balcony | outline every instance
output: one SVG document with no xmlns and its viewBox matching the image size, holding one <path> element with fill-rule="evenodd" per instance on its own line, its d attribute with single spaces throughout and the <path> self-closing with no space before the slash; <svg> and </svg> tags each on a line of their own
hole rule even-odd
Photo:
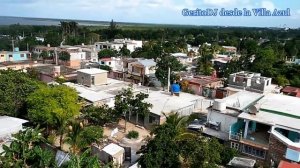
<svg viewBox="0 0 300 168">
<path fill-rule="evenodd" d="M 264 150 L 268 150 L 269 146 L 269 134 L 270 126 L 265 125 L 263 124 L 257 123 L 250 121 L 247 121 L 245 122 L 241 120 L 238 121 L 238 122 L 234 124 L 230 127 L 229 138 L 229 139 L 234 141 L 238 141 L 241 143 L 259 148 L 263 148 Z M 246 132 L 245 130 L 246 128 Z M 246 137 L 245 135 L 246 133 Z"/>
</svg>

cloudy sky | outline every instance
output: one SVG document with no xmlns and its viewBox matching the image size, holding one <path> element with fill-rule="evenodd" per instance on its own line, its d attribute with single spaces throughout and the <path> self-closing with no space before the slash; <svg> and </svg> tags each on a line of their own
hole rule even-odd
<svg viewBox="0 0 300 168">
<path fill-rule="evenodd" d="M 118 22 L 160 23 L 173 24 L 207 25 L 238 26 L 278 27 L 300 27 L 300 0 L 0 0 L 1 7 L 0 16 L 14 16 L 31 17 L 48 18 L 71 19 L 96 20 L 99 21 L 109 21 L 113 19 Z M 191 9 L 197 9 L 217 8 L 220 10 L 221 8 L 230 9 L 236 8 L 241 9 L 246 8 L 250 10 L 253 8 L 260 8 L 263 7 L 272 10 L 276 8 L 279 9 L 283 9 L 290 8 L 291 16 L 281 17 L 261 17 L 255 16 L 247 17 L 243 16 L 237 17 L 224 17 L 220 16 L 204 17 L 200 17 L 182 16 L 182 9 L 186 8 Z"/>
</svg>

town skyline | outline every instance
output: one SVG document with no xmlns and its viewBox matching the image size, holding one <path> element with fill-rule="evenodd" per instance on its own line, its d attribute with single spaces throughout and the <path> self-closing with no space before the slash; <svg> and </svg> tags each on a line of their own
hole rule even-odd
<svg viewBox="0 0 300 168">
<path fill-rule="evenodd" d="M 9 1 L 6 0 L 2 1 L 3 10 L 0 11 L 0 16 L 8 16 L 25 17 L 42 18 L 65 19 L 99 21 L 109 21 L 113 19 L 119 22 L 141 23 L 160 24 L 190 25 L 209 26 L 230 26 L 253 27 L 283 27 L 296 28 L 300 27 L 300 1 L 292 0 L 288 2 L 283 2 L 276 0 L 261 0 L 237 2 L 236 0 L 200 0 L 202 1 L 188 0 L 183 1 L 173 0 L 163 1 L 159 0 L 137 1 L 132 1 L 126 2 L 122 0 L 104 2 L 100 0 L 96 0 L 78 1 L 80 0 L 71 1 L 67 0 L 63 1 L 55 1 L 36 0 L 18 1 L 19 0 Z M 290 9 L 290 16 L 274 16 L 270 17 L 264 16 L 255 16 L 253 15 L 249 17 L 245 16 L 184 16 L 182 14 L 182 9 L 188 9 L 192 10 L 199 9 L 217 9 L 221 10 L 222 8 L 229 10 L 234 10 L 236 8 L 242 10 L 245 8 L 251 10 L 254 8 L 265 8 L 272 11 L 275 9 L 282 10 Z M 47 6 L 46 11 L 44 6 Z"/>
</svg>

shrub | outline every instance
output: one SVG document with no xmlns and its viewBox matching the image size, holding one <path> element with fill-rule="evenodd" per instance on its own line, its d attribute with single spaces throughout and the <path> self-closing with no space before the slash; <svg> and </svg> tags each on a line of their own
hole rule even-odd
<svg viewBox="0 0 300 168">
<path fill-rule="evenodd" d="M 127 138 L 132 139 L 137 139 L 139 135 L 139 133 L 138 132 L 133 130 L 134 131 L 129 131 L 127 135 Z"/>
</svg>

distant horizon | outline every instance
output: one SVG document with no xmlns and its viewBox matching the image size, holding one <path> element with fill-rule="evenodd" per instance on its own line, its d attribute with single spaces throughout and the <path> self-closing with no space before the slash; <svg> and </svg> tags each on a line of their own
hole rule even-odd
<svg viewBox="0 0 300 168">
<path fill-rule="evenodd" d="M 227 27 L 246 28 L 275 28 L 282 29 L 286 28 L 295 29 L 300 29 L 300 27 L 294 27 L 296 28 L 288 27 L 278 27 L 250 26 L 241 26 L 235 25 L 237 26 L 225 25 L 203 25 L 183 24 L 161 23 L 156 23 L 136 22 L 129 22 L 119 21 L 112 18 L 112 19 L 105 21 L 107 20 L 94 20 L 82 19 L 62 18 L 57 18 L 37 17 L 33 17 L 13 16 L 1 16 L 0 14 L 0 26 L 10 25 L 15 24 L 26 25 L 33 25 L 39 26 L 37 25 L 46 26 L 59 26 L 59 22 L 62 21 L 74 21 L 79 22 L 79 25 L 84 26 L 105 26 L 100 24 L 101 23 L 110 23 L 112 20 L 117 23 L 125 24 L 135 24 L 146 25 L 151 26 L 149 25 L 172 26 L 192 27 Z M 8 21 L 7 25 L 4 20 L 1 19 L 6 18 L 24 19 L 28 20 L 28 24 L 27 23 L 23 24 L 16 21 Z M 56 24 L 45 23 L 46 20 L 52 21 L 54 23 L 57 21 L 57 24 Z M 93 22 L 93 24 L 80 24 L 80 22 Z M 34 24 L 30 24 L 30 19 L 32 23 Z M 25 22 L 27 21 L 22 21 Z M 42 23 L 44 22 L 45 24 Z M 36 24 L 39 23 L 41 24 Z"/>
<path fill-rule="evenodd" d="M 295 28 L 300 28 L 300 0 L 294 0 L 285 1 L 279 0 L 194 0 L 110 0 L 50 0 L 1 0 L 1 7 L 0 16 L 30 17 L 31 18 L 52 18 L 74 20 L 105 21 L 116 20 L 116 22 L 135 23 L 162 24 L 171 25 L 186 25 L 240 27 L 273 27 L 280 28 L 284 27 Z M 252 10 L 262 8 L 272 11 L 276 10 L 289 10 L 289 16 L 266 16 L 264 12 L 259 16 Z M 184 8 L 191 11 L 204 10 L 218 10 L 217 15 L 211 16 L 204 15 L 198 16 L 187 16 L 183 14 Z M 220 13 L 224 9 L 228 11 L 237 9 L 243 11 L 243 9 L 247 10 L 252 14 L 251 16 L 241 15 L 225 16 Z"/>
</svg>

